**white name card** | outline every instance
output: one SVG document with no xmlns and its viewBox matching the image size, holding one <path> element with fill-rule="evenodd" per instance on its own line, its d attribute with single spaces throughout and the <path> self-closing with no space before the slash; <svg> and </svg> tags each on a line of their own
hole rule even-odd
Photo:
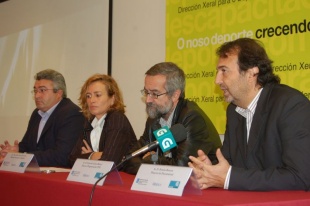
<svg viewBox="0 0 310 206">
<path fill-rule="evenodd" d="M 82 159 L 77 159 L 74 164 L 67 178 L 68 181 L 73 181 L 90 184 L 94 184 L 97 180 L 108 173 L 112 168 L 114 164 L 114 162 L 110 161 L 94 160 Z M 98 185 L 103 185 L 107 177 L 108 176 L 110 176 L 119 180 L 115 180 L 116 184 L 121 183 L 121 180 L 119 175 L 117 169 L 113 169 L 111 173 L 98 182 Z M 116 175 L 114 174 L 117 173 Z"/>
<path fill-rule="evenodd" d="M 36 159 L 34 155 L 35 154 L 17 153 L 7 153 L 6 157 L 4 159 L 0 168 L 0 170 L 4 171 L 8 171 L 21 173 L 28 172 L 40 172 L 40 168 L 39 167 Z"/>
<path fill-rule="evenodd" d="M 182 196 L 184 188 L 185 188 L 192 173 L 192 168 L 188 167 L 174 166 L 163 165 L 141 164 L 137 174 L 131 188 L 131 190 L 156 193 L 169 195 Z"/>
</svg>

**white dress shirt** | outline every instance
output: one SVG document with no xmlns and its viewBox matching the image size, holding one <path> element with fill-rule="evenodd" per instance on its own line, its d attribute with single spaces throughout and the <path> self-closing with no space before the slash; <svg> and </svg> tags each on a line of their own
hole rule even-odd
<svg viewBox="0 0 310 206">
<path fill-rule="evenodd" d="M 38 114 L 42 117 L 41 118 L 38 130 L 37 142 L 39 142 L 40 137 L 43 129 L 47 121 L 52 113 L 55 109 L 59 103 L 60 101 L 59 102 L 49 109 L 48 111 L 44 112 L 40 110 L 38 110 Z"/>
<path fill-rule="evenodd" d="M 90 138 L 92 146 L 94 152 L 98 152 L 99 150 L 99 144 L 102 131 L 105 121 L 106 115 L 108 114 L 104 114 L 99 120 L 95 117 L 92 122 L 91 124 L 93 128 L 92 132 L 91 130 Z"/>
<path fill-rule="evenodd" d="M 236 107 L 235 111 L 241 115 L 246 118 L 247 134 L 247 140 L 248 142 L 250 130 L 253 118 L 256 108 L 258 100 L 263 89 L 264 88 L 261 88 L 258 93 L 255 97 L 250 104 L 247 109 L 242 108 L 240 107 Z M 226 177 L 224 185 L 224 189 L 228 189 L 229 188 L 229 184 L 231 173 L 232 166 L 230 166 Z M 240 138 L 242 138 L 241 136 Z"/>
</svg>

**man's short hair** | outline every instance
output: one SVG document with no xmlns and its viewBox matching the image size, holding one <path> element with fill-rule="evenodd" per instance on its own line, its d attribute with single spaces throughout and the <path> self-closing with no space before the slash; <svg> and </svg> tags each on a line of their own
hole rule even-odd
<svg viewBox="0 0 310 206">
<path fill-rule="evenodd" d="M 156 64 L 149 69 L 145 74 L 148 75 L 152 76 L 159 75 L 164 75 L 166 78 L 166 82 L 165 89 L 169 92 L 170 96 L 173 93 L 177 90 L 181 90 L 180 98 L 185 98 L 185 75 L 183 70 L 174 63 L 170 62 L 163 62 Z"/>
<path fill-rule="evenodd" d="M 50 69 L 46 69 L 37 73 L 34 77 L 35 80 L 39 80 L 43 79 L 50 80 L 52 81 L 54 85 L 54 89 L 57 90 L 62 90 L 63 92 L 63 93 L 62 97 L 65 98 L 67 97 L 67 93 L 65 80 L 62 74 L 54 70 Z"/>
</svg>

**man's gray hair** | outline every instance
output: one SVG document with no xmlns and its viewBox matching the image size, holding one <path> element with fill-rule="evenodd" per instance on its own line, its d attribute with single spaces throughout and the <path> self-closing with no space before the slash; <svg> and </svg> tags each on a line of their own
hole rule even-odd
<svg viewBox="0 0 310 206">
<path fill-rule="evenodd" d="M 54 89 L 57 90 L 62 90 L 63 92 L 63 93 L 62 97 L 65 98 L 67 97 L 67 93 L 65 80 L 62 74 L 54 70 L 50 69 L 46 69 L 37 73 L 34 77 L 35 80 L 39 80 L 43 79 L 50 80 L 54 83 Z"/>
<path fill-rule="evenodd" d="M 144 74 L 152 76 L 158 75 L 162 75 L 166 76 L 166 82 L 165 89 L 170 93 L 168 94 L 173 94 L 176 90 L 180 89 L 181 93 L 179 98 L 185 98 L 185 76 L 184 71 L 175 64 L 171 62 L 164 62 L 154 65 Z"/>
</svg>

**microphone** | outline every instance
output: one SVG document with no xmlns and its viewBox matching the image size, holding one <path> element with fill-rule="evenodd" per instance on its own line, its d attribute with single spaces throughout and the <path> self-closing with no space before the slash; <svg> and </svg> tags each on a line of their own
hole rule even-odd
<svg viewBox="0 0 310 206">
<path fill-rule="evenodd" d="M 158 145 L 160 145 L 161 149 L 166 151 L 178 146 L 175 144 L 181 142 L 187 138 L 187 132 L 185 128 L 182 124 L 178 123 L 179 124 L 172 125 L 170 129 L 166 126 L 160 129 L 153 132 L 154 135 L 157 140 L 126 156 L 123 159 L 119 164 L 115 166 L 109 171 L 102 176 L 94 183 L 90 196 L 89 202 L 89 206 L 91 206 L 92 202 L 92 200 L 95 188 L 99 181 L 100 181 L 114 170 L 118 168 L 126 161 L 136 156 L 155 148 Z M 158 161 L 158 154 L 157 157 L 154 157 L 154 161 Z"/>
<path fill-rule="evenodd" d="M 157 140 L 152 142 L 149 144 L 124 157 L 123 161 L 126 161 L 134 157 L 144 153 L 153 149 L 159 145 L 162 151 L 165 152 L 177 146 L 176 142 L 177 143 L 180 142 L 186 139 L 187 135 L 187 132 L 185 128 L 182 124 L 176 124 L 170 127 L 170 129 L 166 126 L 160 129 L 153 132 L 154 135 Z"/>
</svg>

